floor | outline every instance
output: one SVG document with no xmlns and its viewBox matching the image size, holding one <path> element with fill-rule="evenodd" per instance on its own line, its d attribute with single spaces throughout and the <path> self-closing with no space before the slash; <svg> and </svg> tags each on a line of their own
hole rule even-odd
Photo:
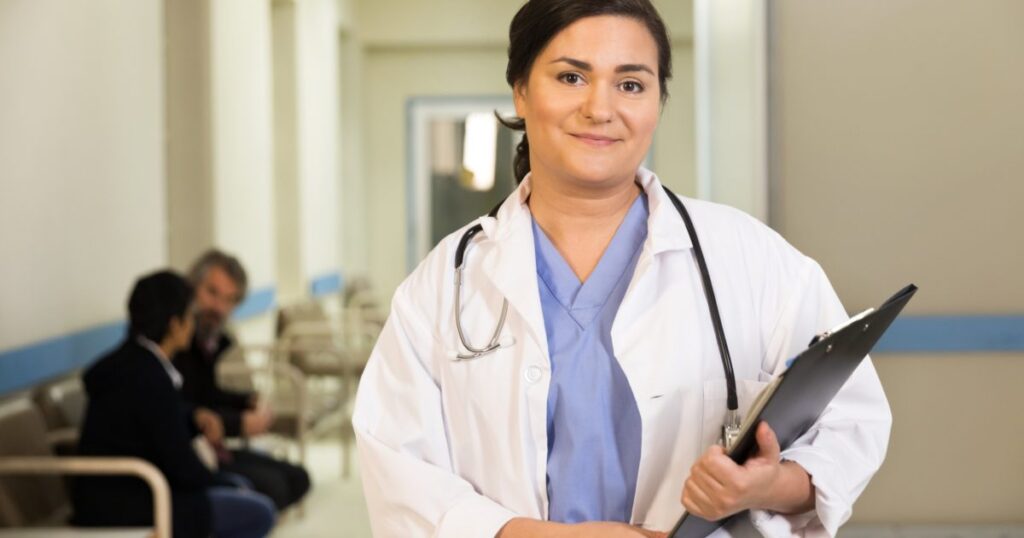
<svg viewBox="0 0 1024 538">
<path fill-rule="evenodd" d="M 340 442 L 336 440 L 314 442 L 307 450 L 307 465 L 313 480 L 313 487 L 302 506 L 303 513 L 289 513 L 282 518 L 271 538 L 351 538 L 372 537 L 368 516 L 359 479 L 357 465 L 353 465 L 352 475 L 346 479 L 341 476 L 341 459 Z"/>
<path fill-rule="evenodd" d="M 340 442 L 336 440 L 323 440 L 310 445 L 307 455 L 307 464 L 314 481 L 314 487 L 304 503 L 305 514 L 290 513 L 284 516 L 271 538 L 352 538 L 371 537 L 367 512 L 358 476 L 358 465 L 353 465 L 352 477 L 343 479 L 340 472 L 341 462 Z M 842 538 L 1024 538 L 1024 525 L 992 526 L 940 526 L 860 525 L 844 527 L 838 535 Z"/>
</svg>

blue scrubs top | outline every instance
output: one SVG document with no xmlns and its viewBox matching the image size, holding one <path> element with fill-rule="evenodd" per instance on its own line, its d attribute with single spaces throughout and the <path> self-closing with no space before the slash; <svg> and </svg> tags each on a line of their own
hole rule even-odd
<svg viewBox="0 0 1024 538">
<path fill-rule="evenodd" d="M 647 231 L 648 210 L 646 196 L 641 194 L 634 202 L 593 272 L 583 284 L 539 226 L 533 222 L 539 288 L 552 369 L 547 409 L 548 454 L 547 461 L 547 486 L 550 520 L 569 523 L 588 521 L 630 521 L 637 480 L 641 443 L 641 421 L 634 395 L 613 352 L 611 326 L 632 277 Z"/>
</svg>

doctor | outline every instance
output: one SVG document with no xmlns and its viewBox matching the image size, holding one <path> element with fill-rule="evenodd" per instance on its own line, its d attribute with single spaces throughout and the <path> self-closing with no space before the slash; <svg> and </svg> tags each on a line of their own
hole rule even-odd
<svg viewBox="0 0 1024 538">
<path fill-rule="evenodd" d="M 888 405 L 870 359 L 861 366 L 812 429 L 782 454 L 768 423 L 759 425 L 757 455 L 742 467 L 732 463 L 716 443 L 726 418 L 726 377 L 689 230 L 655 175 L 639 166 L 650 147 L 671 73 L 669 42 L 661 18 L 647 0 L 529 0 L 511 22 L 508 73 L 518 117 L 510 126 L 526 130 L 514 164 L 519 186 L 494 215 L 478 218 L 479 232 L 466 238 L 463 256 L 456 256 L 466 228 L 446 238 L 396 291 L 390 315 L 361 381 L 353 421 L 360 453 L 365 492 L 375 536 L 500 537 L 535 536 L 662 536 L 685 510 L 713 520 L 748 509 L 751 514 L 718 531 L 717 535 L 834 536 L 885 455 L 891 421 Z M 820 267 L 759 222 L 734 209 L 683 198 L 703 251 L 732 359 L 741 414 L 764 385 L 816 334 L 848 318 Z M 464 271 L 456 288 L 456 257 Z M 475 355 L 470 348 L 494 348 Z"/>
</svg>

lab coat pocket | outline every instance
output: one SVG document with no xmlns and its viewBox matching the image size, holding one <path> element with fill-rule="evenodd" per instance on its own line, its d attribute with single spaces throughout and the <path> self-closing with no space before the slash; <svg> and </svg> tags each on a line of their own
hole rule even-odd
<svg viewBox="0 0 1024 538">
<path fill-rule="evenodd" d="M 707 447 L 719 441 L 727 410 L 727 387 L 724 377 L 713 380 L 705 381 L 704 386 L 703 408 L 701 438 L 702 447 Z M 737 379 L 737 388 L 738 406 L 741 421 L 745 418 L 752 404 L 762 389 L 770 383 L 770 376 L 764 374 L 766 381 L 743 379 Z"/>
</svg>

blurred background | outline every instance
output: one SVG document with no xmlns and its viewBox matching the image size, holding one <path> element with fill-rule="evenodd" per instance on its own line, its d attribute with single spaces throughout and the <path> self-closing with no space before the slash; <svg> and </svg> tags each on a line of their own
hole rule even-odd
<svg viewBox="0 0 1024 538">
<path fill-rule="evenodd" d="M 0 399 L 32 398 L 71 378 L 123 336 L 127 292 L 137 275 L 168 265 L 183 271 L 199 253 L 214 245 L 237 255 L 249 272 L 251 294 L 235 313 L 232 330 L 252 351 L 244 360 L 257 367 L 280 359 L 304 366 L 296 350 L 282 348 L 282 312 L 305 312 L 335 331 L 321 344 L 348 352 L 332 378 L 311 381 L 310 396 L 297 421 L 310 423 L 297 449 L 294 435 L 281 435 L 280 451 L 307 459 L 315 484 L 301 514 L 287 514 L 274 536 L 369 536 L 346 416 L 369 334 L 386 314 L 393 289 L 439 239 L 491 207 L 512 189 L 511 157 L 517 137 L 494 122 L 493 111 L 511 112 L 511 93 L 504 80 L 508 24 L 522 0 L 0 0 Z M 676 192 L 734 205 L 765 221 L 823 266 L 850 312 L 872 306 L 909 281 L 922 290 L 873 357 L 895 414 L 888 459 L 856 506 L 848 536 L 1024 536 L 1024 232 L 1024 2 L 1017 0 L 656 0 L 671 33 L 675 76 L 647 164 Z M 314 420 L 312 410 L 323 402 L 332 418 Z M 256 376 L 248 381 L 277 391 L 274 380 Z"/>
</svg>

